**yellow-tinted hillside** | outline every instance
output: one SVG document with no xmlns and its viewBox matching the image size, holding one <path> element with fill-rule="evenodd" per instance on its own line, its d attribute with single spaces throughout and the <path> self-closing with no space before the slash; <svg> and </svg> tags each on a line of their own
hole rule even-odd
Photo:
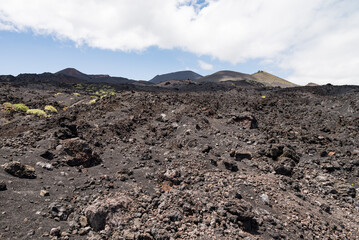
<svg viewBox="0 0 359 240">
<path fill-rule="evenodd" d="M 284 87 L 282 88 L 291 87 L 299 86 L 286 80 L 271 74 L 263 71 L 258 71 L 258 72 L 251 75 L 255 78 L 257 79 L 255 80 L 266 85 L 266 86 L 279 87 Z"/>
</svg>

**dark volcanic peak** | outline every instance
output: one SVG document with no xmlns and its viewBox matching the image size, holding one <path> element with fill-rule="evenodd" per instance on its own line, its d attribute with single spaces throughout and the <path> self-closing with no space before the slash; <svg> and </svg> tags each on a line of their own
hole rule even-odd
<svg viewBox="0 0 359 240">
<path fill-rule="evenodd" d="M 202 77 L 202 76 L 192 71 L 177 71 L 179 72 L 175 72 L 159 75 L 155 76 L 154 78 L 149 81 L 153 83 L 158 83 L 171 80 L 195 80 Z"/>
<path fill-rule="evenodd" d="M 233 71 L 220 71 L 213 74 L 194 80 L 197 82 L 217 82 L 234 81 L 249 80 L 254 81 L 257 79 L 252 76 L 251 75 Z"/>
<path fill-rule="evenodd" d="M 81 72 L 76 69 L 72 68 L 67 68 L 65 69 L 60 71 L 54 74 L 59 75 L 63 75 L 73 77 L 78 79 L 84 81 L 91 83 L 100 83 L 119 84 L 129 84 L 137 82 L 137 81 L 121 77 L 112 77 L 108 75 L 104 74 L 96 74 L 88 75 Z"/>
<path fill-rule="evenodd" d="M 64 69 L 54 74 L 60 74 L 73 77 L 83 80 L 90 80 L 91 78 L 87 75 L 81 72 L 74 68 L 68 68 Z"/>
</svg>

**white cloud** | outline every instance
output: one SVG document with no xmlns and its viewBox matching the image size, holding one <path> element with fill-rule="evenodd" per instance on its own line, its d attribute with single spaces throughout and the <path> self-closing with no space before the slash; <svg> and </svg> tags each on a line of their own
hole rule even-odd
<svg viewBox="0 0 359 240">
<path fill-rule="evenodd" d="M 201 60 L 198 60 L 198 63 L 201 69 L 206 70 L 211 70 L 213 69 L 213 65 L 205 62 Z"/>
<path fill-rule="evenodd" d="M 195 0 L 47 0 L 14 0 L 8 1 L 0 0 L 0 30 L 13 30 L 22 31 L 30 29 L 38 34 L 50 34 L 62 39 L 70 39 L 78 45 L 84 44 L 96 48 L 126 51 L 141 51 L 151 46 L 167 49 L 177 48 L 200 55 L 206 55 L 236 64 L 251 59 L 258 59 L 275 64 L 292 72 L 290 79 L 300 84 L 305 84 L 309 81 L 323 83 L 330 82 L 338 84 L 359 84 L 359 69 L 358 65 L 359 51 L 359 1 L 354 0 L 208 0 L 198 5 Z"/>
<path fill-rule="evenodd" d="M 11 23 L 3 22 L 1 20 L 1 11 L 0 13 L 0 31 L 16 31 L 16 29 L 14 26 L 13 27 Z"/>
</svg>

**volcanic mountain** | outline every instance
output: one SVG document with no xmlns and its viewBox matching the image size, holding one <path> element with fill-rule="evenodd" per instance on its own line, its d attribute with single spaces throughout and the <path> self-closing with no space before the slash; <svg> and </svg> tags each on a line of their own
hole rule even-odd
<svg viewBox="0 0 359 240">
<path fill-rule="evenodd" d="M 154 78 L 149 81 L 153 83 L 158 83 L 167 81 L 172 80 L 195 80 L 202 77 L 202 76 L 192 71 L 177 71 L 179 72 L 175 72 L 159 75 L 155 76 Z"/>
<path fill-rule="evenodd" d="M 286 80 L 271 74 L 267 72 L 262 71 L 258 71 L 257 73 L 252 74 L 252 75 L 255 79 L 255 81 L 257 81 L 264 84 L 264 85 L 274 87 L 280 87 L 284 88 L 289 87 L 293 87 L 297 86 L 297 85 Z"/>
<path fill-rule="evenodd" d="M 218 82 L 235 81 L 239 81 L 246 80 L 257 81 L 255 80 L 257 79 L 252 76 L 251 75 L 238 72 L 230 71 L 220 71 L 215 73 L 195 80 L 195 82 L 203 83 L 208 82 Z"/>
<path fill-rule="evenodd" d="M 83 80 L 88 81 L 91 79 L 88 75 L 81 72 L 76 69 L 72 68 L 68 68 L 64 69 L 54 74 L 59 75 L 61 75 L 59 74 L 72 77 Z"/>
<path fill-rule="evenodd" d="M 72 68 L 66 68 L 54 74 L 59 75 L 63 75 L 76 78 L 90 83 L 102 83 L 119 84 L 123 84 L 136 83 L 137 81 L 121 77 L 112 77 L 108 75 L 100 75 L 102 74 L 94 75 L 88 75 L 81 72 L 76 69 Z"/>
<path fill-rule="evenodd" d="M 281 78 L 271 74 L 263 71 L 259 71 L 253 75 L 232 71 L 220 71 L 215 73 L 195 80 L 195 82 L 203 83 L 210 82 L 238 82 L 243 81 L 241 82 L 246 82 L 254 86 L 278 87 L 286 88 L 287 87 L 293 87 L 298 86 L 290 82 Z"/>
</svg>

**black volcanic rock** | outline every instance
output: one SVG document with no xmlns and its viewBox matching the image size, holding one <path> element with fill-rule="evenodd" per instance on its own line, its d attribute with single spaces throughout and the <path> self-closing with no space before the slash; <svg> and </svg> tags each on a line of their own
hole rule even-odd
<svg viewBox="0 0 359 240">
<path fill-rule="evenodd" d="M 128 79 L 127 78 L 117 77 L 95 77 L 97 78 L 92 78 L 87 82 L 94 83 L 101 83 L 118 84 L 132 84 L 137 83 L 137 81 Z"/>
<path fill-rule="evenodd" d="M 90 88 L 79 89 L 78 85 L 53 83 L 53 79 L 77 79 L 72 76 L 45 74 L 36 75 L 24 74 L 21 79 L 41 79 L 37 83 L 0 82 L 0 166 L 6 165 L 0 172 L 0 239 L 41 239 L 45 237 L 64 239 L 355 239 L 359 236 L 358 200 L 359 184 L 359 86 L 337 86 L 327 85 L 315 87 L 269 88 L 244 87 L 239 81 L 197 83 L 190 81 L 175 80 L 148 86 L 129 84 L 110 85 L 115 94 L 101 97 L 90 103 L 94 92 L 108 87 L 103 84 L 80 84 Z M 52 105 L 59 110 L 46 118 L 34 117 L 7 107 L 9 103 L 22 103 L 31 108 L 42 109 L 47 105 Z M 30 179 L 18 176 L 33 176 L 35 170 L 37 177 Z"/>
<path fill-rule="evenodd" d="M 4 191 L 7 190 L 7 187 L 5 182 L 4 181 L 0 181 L 0 191 Z"/>
<path fill-rule="evenodd" d="M 4 170 L 8 173 L 14 176 L 21 178 L 27 178 L 31 179 L 36 178 L 35 169 L 29 165 L 23 164 L 17 161 L 12 161 L 14 162 L 5 163 L 3 166 Z"/>
<path fill-rule="evenodd" d="M 20 84 L 49 83 L 70 84 L 83 82 L 83 80 L 70 76 L 62 75 L 58 75 L 50 73 L 44 73 L 40 74 L 20 74 L 11 80 L 11 82 L 15 82 Z"/>
<path fill-rule="evenodd" d="M 155 76 L 154 78 L 149 81 L 153 83 L 158 83 L 171 80 L 195 80 L 202 77 L 202 76 L 192 71 L 178 71 L 180 72 L 176 72 L 159 75 Z"/>
<path fill-rule="evenodd" d="M 1 75 L 0 78 L 0 82 L 10 82 L 14 80 L 16 78 L 14 76 L 10 75 Z"/>
</svg>

